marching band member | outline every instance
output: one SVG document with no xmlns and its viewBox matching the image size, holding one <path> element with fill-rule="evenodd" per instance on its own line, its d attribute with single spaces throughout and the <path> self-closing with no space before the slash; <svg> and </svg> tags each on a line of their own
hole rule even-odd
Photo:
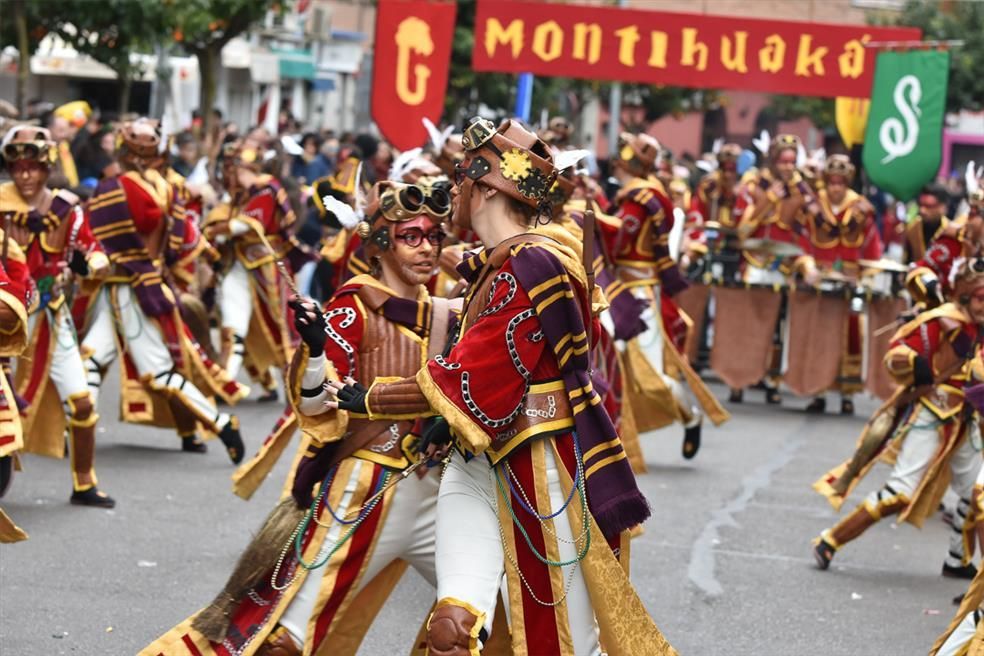
<svg viewBox="0 0 984 656">
<path fill-rule="evenodd" d="M 813 257 L 822 276 L 833 275 L 843 279 L 854 288 L 863 284 L 861 260 L 879 260 L 882 256 L 883 248 L 874 217 L 874 211 L 866 199 L 849 188 L 856 171 L 846 155 L 830 155 L 822 171 L 823 184 L 817 193 L 817 211 L 806 222 Z M 862 361 L 865 336 L 860 312 L 852 309 L 847 314 L 837 387 L 841 395 L 841 414 L 853 414 L 854 408 L 852 394 L 863 389 Z M 805 408 L 809 412 L 822 413 L 826 407 L 826 400 L 821 393 Z M 846 304 L 851 305 L 853 299 L 844 299 Z"/>
</svg>

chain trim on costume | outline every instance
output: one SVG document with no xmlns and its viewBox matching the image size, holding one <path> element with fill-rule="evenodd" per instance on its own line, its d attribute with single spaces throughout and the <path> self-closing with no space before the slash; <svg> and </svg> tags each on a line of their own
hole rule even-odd
<svg viewBox="0 0 984 656">
<path fill-rule="evenodd" d="M 351 326 L 357 317 L 356 311 L 353 308 L 344 307 L 333 309 L 323 314 L 323 318 L 325 322 L 325 331 L 329 338 L 345 352 L 349 368 L 349 376 L 355 372 L 355 352 L 352 346 L 338 333 L 335 330 L 331 323 L 332 319 L 338 316 L 343 316 L 343 319 L 339 322 L 338 328 L 345 329 Z"/>
<path fill-rule="evenodd" d="M 494 277 L 488 293 L 488 300 L 489 306 L 479 314 L 479 318 L 498 312 L 511 302 L 515 296 L 518 286 L 515 278 L 511 273 L 501 272 Z M 505 296 L 499 303 L 494 306 L 490 305 L 498 287 L 498 283 L 504 281 L 508 286 L 508 290 Z"/>
<path fill-rule="evenodd" d="M 376 444 L 369 446 L 369 450 L 378 453 L 383 454 L 389 451 L 398 442 L 401 437 L 401 435 L 397 424 L 391 424 L 388 429 L 391 435 L 391 437 L 383 444 Z"/>
<path fill-rule="evenodd" d="M 462 368 L 461 367 L 461 363 L 456 363 L 448 362 L 441 353 L 440 355 L 435 356 L 434 361 L 435 362 L 444 369 L 450 371 Z"/>
</svg>

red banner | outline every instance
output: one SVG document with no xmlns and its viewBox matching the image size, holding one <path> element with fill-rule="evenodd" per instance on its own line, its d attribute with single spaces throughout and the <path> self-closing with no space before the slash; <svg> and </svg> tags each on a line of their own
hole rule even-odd
<svg viewBox="0 0 984 656">
<path fill-rule="evenodd" d="M 808 96 L 867 98 L 870 94 L 875 58 L 874 50 L 863 46 L 868 41 L 920 40 L 919 28 L 883 28 L 620 9 L 593 6 L 496 0 L 478 0 L 472 67 L 478 71 L 503 72 L 531 72 L 535 75 L 623 81 L 698 88 L 737 89 Z"/>
<path fill-rule="evenodd" d="M 455 2 L 403 0 L 379 0 L 376 22 L 371 110 L 373 118 L 385 138 L 400 150 L 421 146 L 427 141 L 427 132 L 421 121 L 425 117 L 438 124 L 442 115 L 447 84 L 456 9 Z"/>
</svg>

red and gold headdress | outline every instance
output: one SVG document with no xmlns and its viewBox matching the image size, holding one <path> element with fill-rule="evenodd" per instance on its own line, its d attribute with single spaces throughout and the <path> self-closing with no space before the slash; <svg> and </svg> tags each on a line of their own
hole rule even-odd
<svg viewBox="0 0 984 656">
<path fill-rule="evenodd" d="M 654 171 L 661 147 L 658 141 L 653 137 L 647 134 L 634 135 L 629 133 L 623 133 L 619 136 L 618 145 L 618 155 L 614 161 L 614 165 L 637 177 L 645 177 Z"/>
</svg>

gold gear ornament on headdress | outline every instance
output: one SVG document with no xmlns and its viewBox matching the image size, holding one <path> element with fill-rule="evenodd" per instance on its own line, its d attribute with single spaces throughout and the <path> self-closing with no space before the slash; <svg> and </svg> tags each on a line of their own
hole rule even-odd
<svg viewBox="0 0 984 656">
<path fill-rule="evenodd" d="M 501 159 L 500 170 L 503 176 L 518 183 L 529 175 L 532 168 L 532 163 L 528 153 L 518 148 L 513 148 L 504 152 Z"/>
</svg>

